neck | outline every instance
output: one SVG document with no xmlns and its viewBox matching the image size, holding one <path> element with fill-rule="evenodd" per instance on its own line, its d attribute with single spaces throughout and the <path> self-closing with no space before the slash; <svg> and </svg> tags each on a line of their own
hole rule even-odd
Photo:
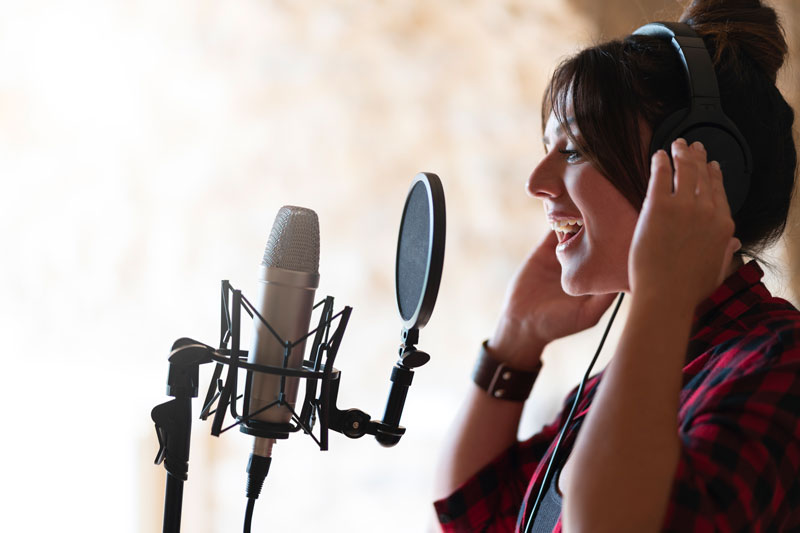
<svg viewBox="0 0 800 533">
<path fill-rule="evenodd" d="M 735 272 L 742 266 L 745 264 L 741 257 L 735 254 L 729 263 L 725 272 L 724 279 L 726 279 Z"/>
<path fill-rule="evenodd" d="M 744 262 L 741 256 L 734 255 L 731 260 L 726 267 L 724 273 L 722 280 L 722 282 L 744 265 Z M 621 291 L 628 295 L 631 293 L 629 287 L 627 287 Z"/>
</svg>

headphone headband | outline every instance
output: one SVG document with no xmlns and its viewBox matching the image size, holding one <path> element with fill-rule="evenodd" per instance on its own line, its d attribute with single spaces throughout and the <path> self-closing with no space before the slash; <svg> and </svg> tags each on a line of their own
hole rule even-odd
<svg viewBox="0 0 800 533">
<path fill-rule="evenodd" d="M 670 42 L 678 53 L 684 66 L 689 74 L 691 98 L 712 98 L 719 99 L 719 91 L 712 61 L 702 38 L 687 24 L 674 22 L 654 22 L 641 27 L 635 31 L 633 35 L 647 35 L 661 38 Z"/>
<path fill-rule="evenodd" d="M 688 24 L 676 22 L 654 22 L 638 28 L 632 35 L 646 35 L 660 38 L 670 43 L 679 56 L 685 70 L 690 99 L 689 107 L 676 112 L 654 128 L 651 155 L 661 148 L 670 153 L 669 146 L 679 136 L 690 142 L 699 140 L 705 145 L 709 158 L 719 161 L 722 167 L 726 192 L 732 213 L 736 213 L 743 204 L 749 188 L 752 160 L 747 142 L 736 126 L 725 114 L 722 108 L 719 90 L 713 63 L 703 40 Z"/>
</svg>

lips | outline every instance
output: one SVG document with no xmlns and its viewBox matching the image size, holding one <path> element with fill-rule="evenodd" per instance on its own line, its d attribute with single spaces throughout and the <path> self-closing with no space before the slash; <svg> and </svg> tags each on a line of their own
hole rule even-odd
<svg viewBox="0 0 800 533">
<path fill-rule="evenodd" d="M 556 233 L 559 243 L 564 243 L 575 237 L 582 229 L 583 225 L 583 221 L 578 218 L 561 218 L 557 219 L 551 219 L 550 225 L 552 230 Z"/>
<path fill-rule="evenodd" d="M 560 251 L 564 250 L 580 239 L 584 230 L 583 226 L 580 226 L 577 232 L 556 232 L 559 242 L 556 249 Z"/>
</svg>

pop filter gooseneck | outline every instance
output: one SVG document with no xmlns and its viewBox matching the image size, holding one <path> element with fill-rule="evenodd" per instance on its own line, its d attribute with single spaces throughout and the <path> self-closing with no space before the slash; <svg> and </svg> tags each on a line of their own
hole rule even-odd
<svg viewBox="0 0 800 533">
<path fill-rule="evenodd" d="M 377 428 L 376 439 L 384 446 L 394 446 L 405 431 L 399 424 L 407 393 L 413 379 L 413 369 L 423 365 L 431 359 L 428 354 L 416 349 L 420 329 L 426 325 L 432 313 L 438 293 L 443 265 L 446 228 L 446 214 L 443 188 L 439 177 L 432 173 L 418 173 L 413 180 L 407 196 L 401 220 L 397 247 L 395 285 L 398 310 L 402 321 L 402 340 L 399 351 L 400 358 L 393 368 L 391 379 L 392 384 L 383 419 Z"/>
</svg>

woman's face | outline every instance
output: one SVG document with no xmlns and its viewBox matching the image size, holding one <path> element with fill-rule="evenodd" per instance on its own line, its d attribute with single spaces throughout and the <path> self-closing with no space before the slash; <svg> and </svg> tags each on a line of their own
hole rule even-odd
<svg viewBox="0 0 800 533">
<path fill-rule="evenodd" d="M 566 293 L 573 295 L 608 293 L 628 290 L 628 253 L 638 216 L 637 212 L 615 187 L 579 153 L 551 112 L 545 128 L 544 140 L 546 155 L 530 175 L 527 186 L 529 193 L 543 201 L 548 223 L 558 237 L 559 243 L 555 249 L 561 267 L 561 284 Z M 570 123 L 575 135 L 580 135 L 574 123 Z"/>
</svg>

